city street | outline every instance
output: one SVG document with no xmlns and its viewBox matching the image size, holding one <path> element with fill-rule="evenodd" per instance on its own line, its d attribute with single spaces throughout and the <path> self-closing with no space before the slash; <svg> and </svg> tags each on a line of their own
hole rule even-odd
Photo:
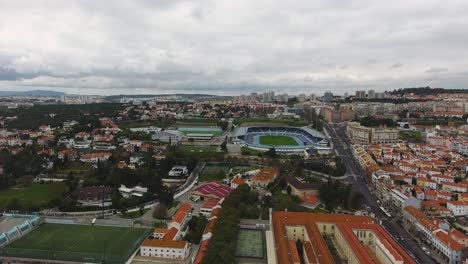
<svg viewBox="0 0 468 264">
<path fill-rule="evenodd" d="M 358 163 L 354 158 L 350 149 L 351 143 L 345 132 L 345 126 L 339 125 L 330 125 L 326 124 L 324 128 L 326 129 L 337 154 L 341 157 L 347 169 L 347 175 L 352 176 L 347 178 L 348 182 L 351 178 L 351 183 L 355 189 L 359 191 L 364 195 L 365 203 L 369 211 L 373 213 L 377 219 L 381 220 L 382 225 L 393 238 L 415 259 L 417 263 L 435 263 L 419 246 L 412 238 L 410 234 L 395 222 L 394 220 L 387 218 L 380 208 L 380 205 L 376 196 L 370 192 L 363 172 Z"/>
</svg>

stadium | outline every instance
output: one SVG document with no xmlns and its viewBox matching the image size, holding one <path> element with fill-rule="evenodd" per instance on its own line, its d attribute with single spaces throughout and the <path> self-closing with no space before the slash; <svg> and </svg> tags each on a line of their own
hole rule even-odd
<svg viewBox="0 0 468 264">
<path fill-rule="evenodd" d="M 298 153 L 306 151 L 309 152 L 315 151 L 322 152 L 326 152 L 330 150 L 329 143 L 326 136 L 315 130 L 307 127 L 297 128 L 299 127 L 277 126 L 243 126 L 237 127 L 234 132 L 233 143 L 253 149 L 266 151 L 273 148 L 278 152 L 287 153 Z"/>
</svg>

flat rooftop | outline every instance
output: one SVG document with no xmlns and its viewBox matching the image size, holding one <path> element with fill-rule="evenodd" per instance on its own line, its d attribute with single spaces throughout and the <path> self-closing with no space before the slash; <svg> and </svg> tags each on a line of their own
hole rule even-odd
<svg viewBox="0 0 468 264">
<path fill-rule="evenodd" d="M 0 233 L 3 233 L 8 231 L 17 226 L 22 224 L 28 220 L 32 219 L 30 218 L 32 217 L 12 216 L 4 216 L 0 217 Z"/>
</svg>

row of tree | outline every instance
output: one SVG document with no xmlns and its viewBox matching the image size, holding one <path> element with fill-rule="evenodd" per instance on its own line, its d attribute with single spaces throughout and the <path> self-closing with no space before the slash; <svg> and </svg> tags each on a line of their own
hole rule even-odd
<svg viewBox="0 0 468 264">
<path fill-rule="evenodd" d="M 331 179 L 326 183 L 322 184 L 319 190 L 319 193 L 321 202 L 325 204 L 325 208 L 330 212 L 332 212 L 339 207 L 346 210 L 353 210 L 360 209 L 363 202 L 364 198 L 363 194 L 357 191 L 353 190 L 351 185 L 343 184 L 338 181 L 332 181 Z"/>
<path fill-rule="evenodd" d="M 220 263 L 224 263 L 228 264 L 235 263 L 235 253 L 237 242 L 237 237 L 239 230 L 239 223 L 241 216 L 241 214 L 238 209 L 243 204 L 254 201 L 254 199 L 249 186 L 244 183 L 230 193 L 223 203 L 222 208 L 213 229 L 213 235 L 209 243 L 205 256 L 202 261 L 203 264 Z"/>
<path fill-rule="evenodd" d="M 378 127 L 380 126 L 395 127 L 399 125 L 396 122 L 389 118 L 383 118 L 381 119 L 369 116 L 368 116 L 361 118 L 359 121 L 362 126 L 371 127 Z"/>
</svg>

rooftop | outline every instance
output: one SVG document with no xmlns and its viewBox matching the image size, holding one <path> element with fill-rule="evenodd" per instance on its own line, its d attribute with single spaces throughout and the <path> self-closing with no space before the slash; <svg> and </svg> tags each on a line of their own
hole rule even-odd
<svg viewBox="0 0 468 264">
<path fill-rule="evenodd" d="M 404 261 L 404 263 L 415 263 L 407 253 L 392 239 L 390 235 L 377 224 L 370 217 L 364 216 L 360 216 L 333 214 L 315 214 L 299 212 L 273 212 L 272 217 L 275 245 L 277 253 L 278 263 L 295 263 L 294 252 L 294 248 L 286 234 L 286 226 L 304 226 L 310 240 L 303 243 L 306 255 L 311 263 L 333 263 L 334 261 L 326 243 L 323 239 L 317 224 L 320 223 L 334 223 L 350 246 L 358 258 L 362 263 L 373 263 L 377 262 L 376 255 L 359 242 L 359 238 L 355 235 L 354 230 L 358 229 L 362 229 L 371 231 L 387 249 L 396 261 Z"/>
<path fill-rule="evenodd" d="M 185 248 L 188 242 L 187 241 L 177 240 L 169 240 L 149 239 L 145 239 L 143 243 L 143 246 L 150 247 L 154 247 L 173 248 Z"/>
<path fill-rule="evenodd" d="M 180 224 L 185 218 L 192 207 L 191 204 L 187 203 L 183 203 L 178 209 L 176 213 L 174 215 L 172 219 L 172 221 Z"/>
<path fill-rule="evenodd" d="M 196 188 L 192 193 L 193 194 L 203 196 L 211 196 L 209 197 L 220 199 L 225 197 L 230 194 L 232 190 L 231 188 L 216 181 L 212 181 L 205 184 Z"/>
</svg>

